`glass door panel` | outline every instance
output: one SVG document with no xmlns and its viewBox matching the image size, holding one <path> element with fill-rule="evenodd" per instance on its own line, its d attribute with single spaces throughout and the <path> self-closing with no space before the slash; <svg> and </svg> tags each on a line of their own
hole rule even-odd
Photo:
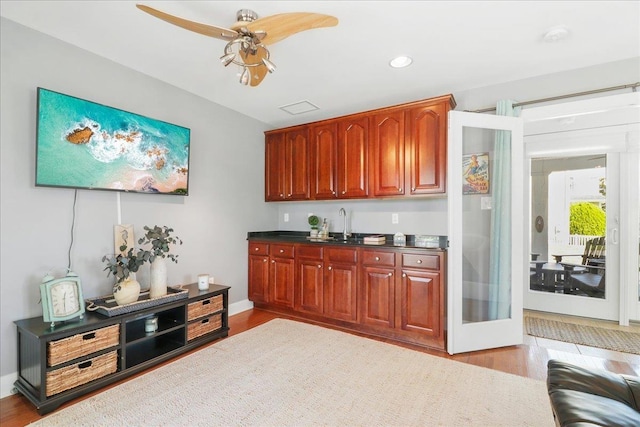
<svg viewBox="0 0 640 427">
<path fill-rule="evenodd" d="M 449 216 L 449 321 L 448 350 L 451 354 L 522 343 L 522 282 L 523 272 L 521 263 L 511 261 L 522 259 L 524 247 L 520 238 L 523 228 L 524 207 L 521 188 L 523 183 L 522 121 L 517 118 L 457 112 L 451 112 L 448 176 Z"/>
</svg>

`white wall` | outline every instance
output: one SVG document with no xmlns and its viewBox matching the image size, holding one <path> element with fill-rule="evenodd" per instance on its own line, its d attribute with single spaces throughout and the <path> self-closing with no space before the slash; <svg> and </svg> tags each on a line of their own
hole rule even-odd
<svg viewBox="0 0 640 427">
<path fill-rule="evenodd" d="M 247 299 L 246 232 L 277 228 L 277 206 L 264 203 L 264 124 L 115 63 L 2 18 L 1 24 L 1 116 L 0 147 L 1 151 L 0 208 L 1 241 L 0 306 L 0 336 L 2 395 L 6 395 L 5 382 L 10 385 L 16 370 L 16 334 L 13 320 L 42 315 L 38 285 L 45 274 L 51 270 L 59 275 L 66 269 L 70 238 L 74 190 L 35 187 L 36 87 L 42 87 L 191 128 L 190 193 L 188 197 L 144 194 L 121 194 L 122 222 L 135 225 L 135 235 L 140 236 L 144 225 L 166 225 L 172 227 L 185 244 L 176 248 L 180 263 L 169 263 L 169 281 L 174 284 L 195 282 L 197 273 L 207 272 L 215 276 L 217 282 L 231 286 L 230 302 L 238 302 Z M 117 223 L 116 192 L 79 190 L 76 210 L 75 239 L 71 253 L 72 267 L 81 277 L 85 298 L 110 294 L 113 279 L 106 277 L 101 259 L 104 254 L 113 253 L 113 226 Z M 138 276 L 143 286 L 147 283 L 148 269 L 146 265 Z"/>
</svg>

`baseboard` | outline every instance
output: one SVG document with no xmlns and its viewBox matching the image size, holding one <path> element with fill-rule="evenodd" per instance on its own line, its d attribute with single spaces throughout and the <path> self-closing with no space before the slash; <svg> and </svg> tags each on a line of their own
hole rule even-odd
<svg viewBox="0 0 640 427">
<path fill-rule="evenodd" d="M 252 302 L 247 299 L 243 300 L 235 303 L 229 304 L 228 311 L 229 316 L 236 314 L 249 310 L 253 308 L 253 302 Z"/>
<path fill-rule="evenodd" d="M 14 372 L 0 377 L 0 399 L 11 395 L 16 393 L 13 392 L 14 388 L 13 384 L 17 379 L 17 372 Z"/>
<path fill-rule="evenodd" d="M 14 386 L 13 385 L 17 378 L 17 371 L 0 377 L 0 399 L 14 394 L 13 390 Z M 247 299 L 230 304 L 228 308 L 228 314 L 231 315 L 237 314 L 242 312 L 253 308 L 253 303 Z"/>
</svg>

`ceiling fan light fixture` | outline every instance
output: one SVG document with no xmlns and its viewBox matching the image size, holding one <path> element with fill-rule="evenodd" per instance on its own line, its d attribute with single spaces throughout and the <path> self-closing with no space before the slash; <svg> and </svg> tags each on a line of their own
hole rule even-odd
<svg viewBox="0 0 640 427">
<path fill-rule="evenodd" d="M 411 57 L 407 56 L 398 56 L 390 61 L 389 64 L 392 68 L 403 68 L 409 66 L 413 61 Z"/>
<path fill-rule="evenodd" d="M 262 58 L 262 62 L 265 66 L 269 72 L 269 73 L 273 73 L 276 67 L 275 66 L 270 60 L 266 58 Z"/>
<path fill-rule="evenodd" d="M 245 66 L 242 73 L 240 77 L 240 83 L 244 85 L 248 85 L 250 80 L 251 74 L 248 67 Z"/>
<path fill-rule="evenodd" d="M 230 53 L 228 53 L 220 57 L 220 59 L 222 63 L 225 67 L 232 63 L 235 59 L 236 57 L 236 53 L 232 52 Z"/>
</svg>

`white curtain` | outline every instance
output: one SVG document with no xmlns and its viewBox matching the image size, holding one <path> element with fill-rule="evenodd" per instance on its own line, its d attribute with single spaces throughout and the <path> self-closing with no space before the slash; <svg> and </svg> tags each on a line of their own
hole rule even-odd
<svg viewBox="0 0 640 427">
<path fill-rule="evenodd" d="M 490 250 L 489 301 L 489 320 L 511 318 L 511 289 L 512 285 L 511 270 L 511 244 L 512 240 L 511 225 L 511 194 L 512 190 L 511 177 L 511 131 L 496 130 L 493 159 L 492 184 L 492 200 Z M 513 101 L 507 100 L 497 102 L 496 115 L 510 116 L 517 117 L 520 113 L 520 108 L 513 109 Z"/>
</svg>

